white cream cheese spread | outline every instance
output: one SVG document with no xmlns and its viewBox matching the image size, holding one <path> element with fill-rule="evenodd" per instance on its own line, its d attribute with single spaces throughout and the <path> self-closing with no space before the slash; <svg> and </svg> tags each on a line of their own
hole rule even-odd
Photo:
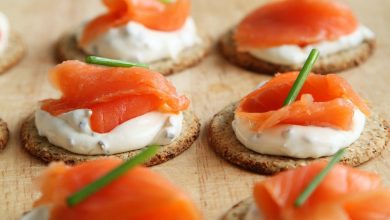
<svg viewBox="0 0 390 220">
<path fill-rule="evenodd" d="M 50 218 L 50 210 L 49 206 L 45 205 L 44 205 L 34 208 L 26 214 L 22 216 L 21 220 L 49 220 Z"/>
<path fill-rule="evenodd" d="M 262 154 L 286 156 L 297 158 L 316 158 L 324 156 L 329 156 L 335 154 L 339 149 L 347 147 L 357 140 L 364 129 L 366 117 L 360 110 L 355 109 L 351 129 L 346 131 L 327 127 L 293 125 L 278 125 L 260 132 L 253 131 L 250 127 L 250 122 L 247 121 L 236 116 L 232 123 L 233 129 L 238 140 L 249 149 Z"/>
<path fill-rule="evenodd" d="M 287 65 L 302 65 L 305 61 L 313 48 L 318 49 L 321 57 L 325 57 L 329 55 L 334 54 L 341 51 L 352 48 L 357 46 L 363 42 L 367 39 L 373 39 L 375 36 L 373 32 L 365 26 L 361 25 L 351 34 L 332 41 L 324 41 L 314 44 L 308 45 L 304 47 L 301 47 L 297 45 L 285 45 L 274 47 L 262 49 L 254 49 L 247 51 L 252 55 L 257 58 L 276 64 Z"/>
<path fill-rule="evenodd" d="M 261 213 L 254 202 L 250 205 L 249 209 L 246 214 L 244 218 L 244 220 L 262 220 L 264 219 Z"/>
<path fill-rule="evenodd" d="M 9 31 L 9 25 L 7 17 L 2 13 L 0 11 L 0 54 L 2 54 L 5 50 L 8 45 Z"/>
<path fill-rule="evenodd" d="M 149 63 L 167 58 L 176 59 L 181 52 L 187 48 L 195 45 L 201 43 L 201 40 L 197 33 L 196 26 L 192 18 L 187 18 L 186 22 L 179 30 L 168 32 L 149 29 L 140 23 L 132 21 L 128 22 L 125 26 L 110 29 L 104 34 L 93 41 L 86 47 L 82 49 L 87 53 L 111 58 L 144 63 Z M 80 39 L 83 28 L 77 33 L 77 39 Z"/>
<path fill-rule="evenodd" d="M 150 112 L 127 121 L 119 125 L 109 132 L 105 133 L 97 133 L 92 130 L 90 124 L 90 118 L 92 111 L 88 109 L 79 109 L 64 113 L 57 116 L 53 116 L 49 113 L 40 109 L 35 112 L 35 124 L 38 130 L 39 135 L 47 137 L 48 141 L 53 144 L 75 153 L 86 155 L 96 155 L 103 154 L 107 155 L 139 149 L 151 144 L 164 145 L 171 143 L 176 138 L 180 135 L 182 129 L 183 117 L 182 113 L 176 114 L 172 114 L 156 112 Z"/>
</svg>

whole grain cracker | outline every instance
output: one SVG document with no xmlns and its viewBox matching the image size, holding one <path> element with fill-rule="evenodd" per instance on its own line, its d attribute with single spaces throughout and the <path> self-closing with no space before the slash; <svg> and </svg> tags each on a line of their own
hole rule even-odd
<svg viewBox="0 0 390 220">
<path fill-rule="evenodd" d="M 276 64 L 257 58 L 246 52 L 241 52 L 237 50 L 237 46 L 233 38 L 233 31 L 231 30 L 222 36 L 219 42 L 219 49 L 222 54 L 227 60 L 236 65 L 245 69 L 260 73 L 273 74 L 280 72 L 299 71 L 302 67 L 302 65 L 288 65 Z M 371 56 L 375 49 L 376 44 L 374 39 L 368 39 L 356 47 L 323 57 L 320 57 L 313 67 L 312 72 L 323 74 L 338 72 L 357 66 L 363 63 Z"/>
<path fill-rule="evenodd" d="M 319 159 L 300 159 L 288 157 L 267 155 L 261 154 L 248 149 L 237 139 L 231 125 L 234 118 L 234 111 L 237 104 L 231 104 L 214 116 L 209 125 L 208 138 L 210 145 L 218 155 L 230 162 L 245 169 L 262 174 L 271 174 L 305 165 Z M 352 166 L 357 166 L 375 157 L 379 156 L 384 149 L 388 146 L 390 138 L 390 126 L 388 122 L 382 119 L 377 115 L 372 115 L 367 121 L 363 132 L 358 140 L 348 147 L 346 152 L 341 160 L 341 163 Z M 332 157 L 322 157 L 321 159 L 328 159 Z"/>
<path fill-rule="evenodd" d="M 73 153 L 52 144 L 48 142 L 47 138 L 39 136 L 34 120 L 34 115 L 30 115 L 24 122 L 21 127 L 21 139 L 22 145 L 29 153 L 46 162 L 57 161 L 63 161 L 68 164 L 75 164 L 86 161 L 97 159 L 108 156 L 102 155 L 84 155 Z M 190 111 L 186 111 L 182 114 L 184 115 L 183 126 L 181 135 L 174 140 L 171 144 L 160 147 L 157 154 L 144 164 L 146 166 L 151 166 L 159 164 L 171 159 L 188 149 L 193 143 L 199 135 L 200 129 L 200 123 L 198 118 Z M 117 157 L 125 160 L 130 158 L 141 152 L 143 149 L 135 150 L 127 152 L 110 155 L 111 156 Z"/>
<path fill-rule="evenodd" d="M 201 37 L 202 43 L 193 46 L 182 51 L 175 60 L 169 58 L 153 62 L 149 64 L 150 69 L 158 72 L 164 75 L 167 75 L 184 70 L 185 69 L 193 66 L 200 62 L 208 53 L 211 47 L 212 42 L 210 38 L 203 35 Z M 56 51 L 57 57 L 60 61 L 71 60 L 79 60 L 84 61 L 87 54 L 77 46 L 76 36 L 72 33 L 66 33 L 61 37 L 56 46 Z"/>
</svg>

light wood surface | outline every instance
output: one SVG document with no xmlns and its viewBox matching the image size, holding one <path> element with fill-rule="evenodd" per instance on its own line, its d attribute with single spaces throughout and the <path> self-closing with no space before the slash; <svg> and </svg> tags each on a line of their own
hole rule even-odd
<svg viewBox="0 0 390 220">
<path fill-rule="evenodd" d="M 38 196 L 33 181 L 45 167 L 43 163 L 27 154 L 20 146 L 19 130 L 22 120 L 35 109 L 38 101 L 44 98 L 57 97 L 58 93 L 50 85 L 47 78 L 47 71 L 56 64 L 53 58 L 53 45 L 63 32 L 75 27 L 81 22 L 101 12 L 102 8 L 99 0 L 0 0 L 0 11 L 6 12 L 14 29 L 21 33 L 28 47 L 28 54 L 21 63 L 0 77 L 0 116 L 8 122 L 11 133 L 10 142 L 5 150 L 0 153 L 0 219 L 18 219 L 23 213 L 31 208 L 32 201 Z M 222 160 L 209 148 L 206 138 L 208 122 L 212 116 L 226 105 L 246 94 L 258 83 L 269 78 L 268 76 L 255 74 L 234 67 L 221 58 L 215 50 L 199 65 L 183 72 L 169 77 L 175 84 L 180 92 L 185 93 L 192 101 L 192 108 L 202 120 L 202 135 L 190 149 L 175 159 L 153 168 L 190 193 L 195 202 L 203 212 L 205 219 L 216 219 L 234 204 L 250 195 L 253 182 L 263 179 L 264 177 L 242 170 Z M 342 73 L 360 94 L 369 100 L 374 110 L 383 115 L 386 119 L 390 119 L 390 94 L 388 96 L 390 80 L 390 31 L 389 20 L 390 0 L 349 0 L 348 2 L 362 22 L 376 32 L 378 41 L 378 49 L 370 60 L 360 67 Z M 241 0 L 193 0 L 193 14 L 199 27 L 215 39 L 237 22 L 248 12 L 265 1 Z M 390 186 L 390 152 L 386 151 L 382 156 L 360 167 L 379 173 Z"/>
</svg>

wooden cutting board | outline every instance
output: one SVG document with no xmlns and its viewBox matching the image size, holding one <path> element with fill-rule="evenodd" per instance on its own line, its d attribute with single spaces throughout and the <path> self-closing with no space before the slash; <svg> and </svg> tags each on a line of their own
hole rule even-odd
<svg viewBox="0 0 390 220">
<path fill-rule="evenodd" d="M 75 27 L 87 18 L 91 18 L 103 10 L 98 0 L 28 0 L 0 0 L 0 10 L 8 15 L 13 28 L 22 34 L 28 48 L 28 54 L 21 63 L 0 77 L 0 116 L 8 122 L 11 133 L 11 139 L 6 149 L 0 153 L 0 219 L 18 219 L 23 213 L 31 208 L 32 202 L 38 195 L 34 186 L 33 181 L 45 167 L 45 164 L 27 154 L 20 146 L 19 133 L 21 121 L 35 109 L 38 100 L 51 97 L 57 97 L 58 93 L 50 86 L 47 77 L 48 70 L 56 64 L 53 58 L 53 45 L 62 33 Z M 206 219 L 216 219 L 234 204 L 250 195 L 253 183 L 265 177 L 238 168 L 221 159 L 209 148 L 206 138 L 208 122 L 212 116 L 226 105 L 237 100 L 251 90 L 260 82 L 269 78 L 269 76 L 256 74 L 242 70 L 231 65 L 221 58 L 215 48 L 211 53 L 200 65 L 170 77 L 180 92 L 186 94 L 192 101 L 192 108 L 201 119 L 203 127 L 200 137 L 190 149 L 175 159 L 152 168 L 190 193 L 195 202 L 203 212 Z M 369 100 L 374 110 L 390 120 L 390 45 L 390 0 L 349 0 L 348 2 L 362 21 L 377 33 L 378 47 L 373 57 L 362 66 L 342 73 L 360 94 Z M 247 13 L 266 1 L 240 0 L 193 0 L 193 14 L 200 29 L 207 32 L 215 40 L 230 27 L 235 24 Z M 385 151 L 383 155 L 360 167 L 380 174 L 388 185 L 390 185 L 390 151 Z"/>
</svg>

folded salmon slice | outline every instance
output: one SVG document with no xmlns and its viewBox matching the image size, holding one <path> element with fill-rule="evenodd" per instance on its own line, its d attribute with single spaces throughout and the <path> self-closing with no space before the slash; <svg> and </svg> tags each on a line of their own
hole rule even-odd
<svg viewBox="0 0 390 220">
<path fill-rule="evenodd" d="M 379 177 L 375 174 L 351 168 L 341 165 L 336 165 L 329 173 L 314 192 L 302 206 L 298 208 L 294 206 L 294 202 L 303 190 L 326 165 L 326 162 L 322 161 L 307 166 L 296 169 L 283 172 L 256 184 L 254 190 L 254 197 L 257 205 L 265 219 L 279 220 L 312 219 L 310 220 L 325 219 L 390 219 L 390 190 L 383 187 Z"/>
<path fill-rule="evenodd" d="M 191 220 L 196 220 L 201 219 L 199 212 L 193 203 L 185 193 L 163 178 L 149 169 L 142 167 L 137 167 L 131 170 L 104 188 L 89 197 L 79 204 L 71 208 L 66 205 L 65 201 L 68 196 L 107 173 L 119 165 L 122 161 L 119 159 L 109 158 L 111 159 L 102 159 L 88 162 L 72 167 L 67 166 L 62 163 L 55 163 L 51 164 L 41 177 L 40 184 L 42 195 L 34 204 L 34 208 L 43 205 L 52 205 L 50 219 L 56 220 L 67 219 L 72 219 L 87 220 L 91 219 L 100 220 L 115 219 L 138 220 L 149 219 L 153 220 L 162 219 L 182 220 L 186 219 Z"/>
<path fill-rule="evenodd" d="M 327 40 L 327 41 L 334 40 L 346 35 L 350 34 L 356 30 L 358 26 L 358 22 L 351 10 L 345 5 L 333 0 L 279 0 L 267 4 L 259 8 L 244 18 L 235 31 L 234 38 L 237 43 L 239 50 L 244 51 L 256 48 L 265 48 L 274 47 L 282 45 L 294 45 L 305 46 Z"/>
<path fill-rule="evenodd" d="M 61 99 L 53 99 L 43 100 L 41 109 L 46 111 L 55 116 L 67 112 L 78 109 L 91 109 L 92 113 L 90 121 L 91 125 L 93 131 L 103 133 L 108 132 L 123 122 L 152 111 L 158 111 L 166 113 L 177 113 L 188 108 L 189 104 L 189 100 L 184 96 L 178 95 L 175 88 L 170 81 L 160 74 L 145 68 L 136 67 L 128 68 L 113 68 L 91 65 L 76 61 L 67 61 L 58 65 L 50 71 L 50 78 L 52 83 L 62 94 Z"/>
<path fill-rule="evenodd" d="M 236 117 L 249 121 L 253 130 L 260 131 L 280 124 L 309 125 L 324 127 L 330 127 L 345 130 L 349 130 L 352 123 L 355 107 L 358 107 L 364 114 L 369 115 L 369 109 L 365 102 L 356 94 L 346 80 L 334 74 L 322 75 L 310 73 L 298 96 L 298 100 L 289 105 L 283 107 L 283 103 L 292 87 L 299 73 L 297 72 L 290 72 L 288 73 L 278 74 L 263 86 L 249 94 L 241 100 L 236 110 Z"/>
<path fill-rule="evenodd" d="M 164 3 L 158 0 L 102 0 L 108 11 L 107 13 L 97 17 L 87 24 L 84 30 L 79 45 L 84 46 L 112 28 L 118 27 L 126 24 L 130 21 L 138 22 L 151 29 L 162 31 L 174 31 L 182 27 L 186 20 L 189 14 L 191 5 L 189 0 L 176 0 L 170 3 Z"/>
</svg>

